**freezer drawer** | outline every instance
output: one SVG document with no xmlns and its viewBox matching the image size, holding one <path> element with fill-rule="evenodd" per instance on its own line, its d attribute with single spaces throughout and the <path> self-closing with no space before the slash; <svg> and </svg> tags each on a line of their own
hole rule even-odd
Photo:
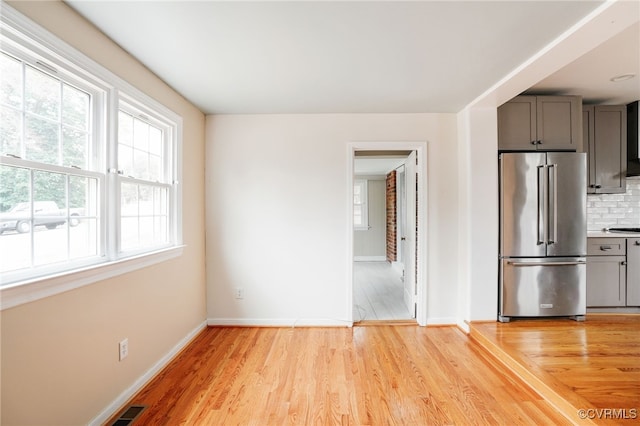
<svg viewBox="0 0 640 426">
<path fill-rule="evenodd" d="M 584 316 L 586 312 L 586 258 L 530 258 L 528 259 L 502 259 L 500 274 L 500 309 L 499 316 L 507 321 L 509 317 L 580 316 Z"/>
</svg>

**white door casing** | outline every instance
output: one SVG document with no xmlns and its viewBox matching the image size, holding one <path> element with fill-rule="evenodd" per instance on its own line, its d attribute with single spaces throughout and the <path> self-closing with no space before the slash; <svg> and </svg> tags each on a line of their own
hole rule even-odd
<svg viewBox="0 0 640 426">
<path fill-rule="evenodd" d="M 416 312 L 416 240 L 416 226 L 417 222 L 416 207 L 417 166 L 416 168 L 417 156 L 414 150 L 408 157 L 405 163 L 405 183 L 404 187 L 405 191 L 404 226 L 403 225 L 404 233 L 403 255 L 404 271 L 404 286 L 403 299 L 406 306 L 414 319 Z"/>
<path fill-rule="evenodd" d="M 426 181 L 428 160 L 427 141 L 408 141 L 406 142 L 350 142 L 347 146 L 347 218 L 349 225 L 346 229 L 347 252 L 346 267 L 347 274 L 346 299 L 346 311 L 349 322 L 353 325 L 353 256 L 354 252 L 353 241 L 353 198 L 354 160 L 356 151 L 396 151 L 400 150 L 415 151 L 417 158 L 417 163 L 416 167 L 418 187 L 417 208 L 418 213 L 417 222 L 417 238 L 415 245 L 417 253 L 415 266 L 416 276 L 415 280 L 416 294 L 415 300 L 417 323 L 421 326 L 426 326 L 428 321 L 427 304 L 427 263 L 428 256 L 427 245 L 427 212 L 428 186 Z"/>
</svg>

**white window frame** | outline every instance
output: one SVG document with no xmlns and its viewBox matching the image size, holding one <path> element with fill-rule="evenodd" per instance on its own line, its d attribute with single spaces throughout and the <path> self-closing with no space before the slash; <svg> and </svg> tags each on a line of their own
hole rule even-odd
<svg viewBox="0 0 640 426">
<path fill-rule="evenodd" d="M 358 178 L 354 180 L 354 194 L 355 192 L 355 187 L 360 187 L 361 196 L 361 200 L 362 200 L 360 204 L 356 204 L 354 199 L 354 213 L 358 205 L 361 207 L 362 223 L 358 225 L 355 224 L 355 214 L 354 217 L 354 230 L 359 231 L 366 230 L 370 230 L 368 219 L 368 181 L 369 180 L 365 179 Z"/>
<path fill-rule="evenodd" d="M 92 149 L 94 166 L 91 170 L 73 170 L 73 174 L 98 178 L 102 187 L 100 203 L 101 229 L 101 255 L 93 259 L 75 264 L 65 263 L 68 268 L 44 268 L 35 274 L 21 276 L 8 274 L 0 274 L 0 311 L 5 309 L 94 283 L 180 256 L 183 250 L 182 231 L 182 180 L 182 118 L 178 115 L 61 40 L 8 5 L 4 3 L 0 9 L 0 33 L 9 46 L 15 44 L 18 49 L 30 51 L 46 65 L 65 70 L 83 81 L 87 80 L 99 89 L 91 94 L 101 98 L 97 101 L 104 103 L 104 107 L 91 112 L 94 124 L 95 138 L 101 138 Z M 169 243 L 148 249 L 124 253 L 119 251 L 117 231 L 119 227 L 119 203 L 110 200 L 119 200 L 117 164 L 117 119 L 121 101 L 164 124 L 172 139 L 168 170 L 171 179 L 160 184 L 170 188 L 169 216 L 171 221 Z M 13 165 L 25 164 L 26 160 L 1 157 L 2 163 Z M 55 171 L 69 171 L 59 166 L 44 166 L 38 162 L 37 168 Z"/>
</svg>

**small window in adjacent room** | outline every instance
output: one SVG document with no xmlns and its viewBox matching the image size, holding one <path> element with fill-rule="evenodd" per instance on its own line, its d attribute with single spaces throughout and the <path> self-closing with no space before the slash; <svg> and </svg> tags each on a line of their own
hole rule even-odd
<svg viewBox="0 0 640 426">
<path fill-rule="evenodd" d="M 354 230 L 368 230 L 368 209 L 367 198 L 368 194 L 367 185 L 367 180 L 363 179 L 356 179 L 354 182 L 354 187 L 353 191 L 354 199 L 353 201 L 354 205 Z"/>
</svg>

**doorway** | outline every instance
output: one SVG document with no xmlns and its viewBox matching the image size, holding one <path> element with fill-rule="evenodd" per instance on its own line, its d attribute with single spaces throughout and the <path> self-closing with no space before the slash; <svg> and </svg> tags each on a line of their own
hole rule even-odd
<svg viewBox="0 0 640 426">
<path fill-rule="evenodd" d="M 426 256 L 423 231 L 426 216 L 423 198 L 427 192 L 424 184 L 426 156 L 426 143 L 398 143 L 388 144 L 372 142 L 353 144 L 350 148 L 350 193 L 353 197 L 353 206 L 350 202 L 350 216 L 352 220 L 350 247 L 351 308 L 354 322 L 374 320 L 388 321 L 393 320 L 417 321 L 421 326 L 426 324 L 426 289 L 425 274 Z"/>
</svg>

